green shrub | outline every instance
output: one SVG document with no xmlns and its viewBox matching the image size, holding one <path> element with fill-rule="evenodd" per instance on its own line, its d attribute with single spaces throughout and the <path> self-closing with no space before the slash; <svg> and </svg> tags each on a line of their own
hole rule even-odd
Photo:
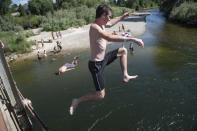
<svg viewBox="0 0 197 131">
<path fill-rule="evenodd" d="M 45 18 L 44 18 L 42 23 L 41 26 L 42 26 L 44 30 L 49 31 L 53 30 L 54 31 L 60 30 L 64 30 L 70 27 L 76 27 L 81 26 L 88 23 L 93 22 L 94 16 L 93 12 L 92 14 L 92 9 L 87 8 L 89 7 L 83 6 L 81 7 L 74 8 L 67 10 L 59 10 L 53 13 L 53 15 L 50 13 L 49 12 Z M 94 10 L 93 10 L 94 12 L 96 11 Z"/>
<path fill-rule="evenodd" d="M 75 23 L 74 24 L 75 27 L 79 27 L 85 25 L 86 23 L 87 22 L 83 19 L 76 19 Z"/>
<path fill-rule="evenodd" d="M 65 2 L 62 3 L 62 8 L 65 9 L 69 9 L 71 7 L 71 3 Z"/>
<path fill-rule="evenodd" d="M 123 13 L 127 12 L 131 13 L 134 12 L 134 9 L 124 8 L 126 7 L 112 7 L 112 14 L 113 16 L 111 17 L 115 17 L 123 15 Z"/>
<path fill-rule="evenodd" d="M 91 23 L 94 21 L 96 13 L 96 9 L 94 8 L 88 8 L 88 7 L 84 5 L 79 7 L 67 9 L 61 10 L 59 10 L 53 13 L 53 15 L 49 12 L 45 18 L 44 16 L 44 18 L 41 25 L 45 31 L 51 31 L 64 30 L 70 27 L 76 27 Z M 134 11 L 128 8 L 120 7 L 112 7 L 113 18 L 114 17 L 119 16 L 123 14 L 125 12 L 132 12 Z"/>
<path fill-rule="evenodd" d="M 76 27 L 91 23 L 94 21 L 96 13 L 96 8 L 91 7 L 91 8 L 86 7 L 88 6 L 82 5 L 81 6 L 74 8 L 67 9 L 55 11 L 53 14 L 53 16 L 51 12 L 49 12 L 45 15 L 47 16 L 29 15 L 19 17 L 5 16 L 0 16 L 0 31 L 11 31 L 20 32 L 24 30 L 25 29 L 29 29 L 34 28 L 41 27 L 46 31 L 52 31 L 63 30 L 68 29 L 68 28 L 73 26 Z M 127 8 L 121 7 L 112 7 L 113 15 L 113 17 L 119 16 L 123 14 L 123 13 L 127 11 L 132 12 L 133 10 Z"/>
<path fill-rule="evenodd" d="M 96 14 L 95 11 L 97 11 L 93 8 L 89 8 L 86 6 L 83 6 L 75 8 L 74 12 L 76 12 L 76 18 L 79 19 L 84 19 L 86 22 L 86 24 L 93 22 L 94 19 Z"/>
<path fill-rule="evenodd" d="M 13 27 L 13 31 L 18 32 L 22 32 L 24 30 L 22 26 L 17 25 Z"/>
<path fill-rule="evenodd" d="M 35 34 L 34 35 L 33 31 L 24 31 L 23 33 L 26 38 L 31 37 L 29 36 L 34 36 Z"/>
<path fill-rule="evenodd" d="M 6 16 L 0 16 L 0 31 L 15 31 L 16 32 L 23 31 L 23 27 L 16 23 L 15 22 L 12 16 L 8 15 L 4 15 Z"/>
<path fill-rule="evenodd" d="M 39 27 L 42 22 L 44 18 L 44 16 L 28 15 L 29 16 L 15 17 L 14 20 L 16 24 L 17 22 L 17 24 L 22 26 L 24 29 L 35 28 Z"/>
<path fill-rule="evenodd" d="M 177 21 L 183 23 L 194 25 L 197 25 L 197 3 L 195 2 L 186 2 L 182 4 L 178 7 L 176 7 L 171 11 L 169 19 L 170 18 L 172 20 Z"/>
<path fill-rule="evenodd" d="M 21 44 L 19 43 L 25 40 L 25 36 L 21 34 L 19 35 L 17 35 L 16 40 L 16 44 Z"/>
<path fill-rule="evenodd" d="M 34 42 L 27 42 L 25 37 L 24 34 L 19 33 L 17 34 L 14 32 L 0 32 L 0 40 L 2 40 L 5 45 L 5 51 L 6 55 L 8 55 L 12 53 L 23 53 L 30 52 L 32 50 L 31 47 L 33 43 Z"/>
</svg>

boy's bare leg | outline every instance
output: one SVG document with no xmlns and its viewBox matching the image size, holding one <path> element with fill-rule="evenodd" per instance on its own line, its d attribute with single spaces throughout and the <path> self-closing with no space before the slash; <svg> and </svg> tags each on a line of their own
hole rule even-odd
<svg viewBox="0 0 197 131">
<path fill-rule="evenodd" d="M 103 91 L 98 91 L 95 93 L 90 93 L 83 96 L 79 98 L 74 98 L 72 101 L 72 105 L 71 103 L 70 110 L 69 111 L 70 115 L 74 115 L 73 114 L 79 103 L 80 104 L 81 102 L 92 101 L 104 99 L 105 93 L 105 89 L 101 90 Z"/>
<path fill-rule="evenodd" d="M 127 68 L 127 49 L 123 47 L 121 48 L 119 48 L 118 52 L 118 56 L 120 56 L 120 63 L 123 74 L 123 80 L 124 82 L 128 82 L 129 80 L 134 79 L 138 77 L 138 75 L 136 75 L 132 76 L 128 75 Z"/>
</svg>

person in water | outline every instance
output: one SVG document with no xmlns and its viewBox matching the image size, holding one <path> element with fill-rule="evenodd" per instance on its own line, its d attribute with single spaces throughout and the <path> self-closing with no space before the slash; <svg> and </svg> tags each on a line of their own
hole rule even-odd
<svg viewBox="0 0 197 131">
<path fill-rule="evenodd" d="M 41 60 L 42 58 L 40 52 L 38 50 L 37 55 L 38 60 Z"/>
<path fill-rule="evenodd" d="M 96 10 L 96 16 L 95 23 L 91 24 L 89 32 L 90 44 L 90 59 L 88 64 L 90 72 L 91 72 L 93 80 L 96 90 L 96 92 L 87 94 L 81 97 L 73 99 L 69 110 L 70 115 L 74 115 L 73 114 L 78 105 L 79 104 L 83 102 L 104 99 L 105 95 L 104 80 L 104 70 L 106 66 L 107 66 L 119 57 L 120 59 L 120 63 L 123 75 L 123 81 L 125 82 L 129 82 L 129 80 L 134 79 L 138 77 L 138 75 L 136 75 L 130 76 L 127 71 L 127 49 L 123 47 L 114 50 L 105 54 L 106 50 L 106 43 L 107 41 L 114 42 L 130 42 L 132 41 L 139 45 L 139 46 L 144 47 L 144 42 L 140 39 L 110 34 L 105 31 L 105 27 L 111 27 L 128 16 L 129 16 L 129 13 L 125 12 L 122 16 L 114 18 L 115 19 L 109 20 L 112 15 L 112 10 L 106 5 L 99 5 Z"/>
<path fill-rule="evenodd" d="M 122 23 L 122 28 L 123 32 L 125 32 L 125 28 L 123 24 Z"/>
<path fill-rule="evenodd" d="M 58 69 L 55 73 L 56 75 L 60 75 L 60 74 L 70 70 L 75 69 L 75 68 L 78 64 L 78 58 L 80 58 L 76 56 L 76 58 L 75 56 L 72 62 L 73 63 L 66 63 Z"/>
<path fill-rule="evenodd" d="M 4 48 L 4 45 L 2 41 L 0 39 L 0 47 L 3 48 Z"/>
<path fill-rule="evenodd" d="M 47 54 L 45 49 L 43 54 L 45 58 L 46 56 L 47 58 Z"/>
<path fill-rule="evenodd" d="M 124 32 L 123 34 L 122 32 L 122 36 L 128 37 L 132 37 L 131 36 L 128 32 Z"/>
<path fill-rule="evenodd" d="M 131 41 L 129 48 L 131 56 L 132 55 L 134 55 L 134 50 L 133 43 Z"/>
<path fill-rule="evenodd" d="M 62 47 L 61 42 L 57 41 L 56 43 L 57 43 L 58 50 L 61 51 L 62 49 Z"/>
<path fill-rule="evenodd" d="M 42 38 L 41 41 L 42 47 L 44 47 L 44 40 Z"/>
<path fill-rule="evenodd" d="M 112 31 L 114 32 L 111 34 L 115 35 L 119 35 L 115 32 L 117 31 Z"/>
</svg>

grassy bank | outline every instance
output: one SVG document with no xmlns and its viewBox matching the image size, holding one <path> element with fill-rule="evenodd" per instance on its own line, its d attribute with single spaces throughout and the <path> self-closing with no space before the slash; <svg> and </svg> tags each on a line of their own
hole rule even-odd
<svg viewBox="0 0 197 131">
<path fill-rule="evenodd" d="M 2 40 L 5 45 L 5 54 L 8 55 L 12 54 L 13 53 L 20 54 L 28 52 L 31 52 L 32 51 L 31 47 L 33 43 L 34 42 L 28 42 L 26 41 L 26 37 L 28 37 L 33 34 L 31 32 L 27 33 L 29 32 L 24 33 L 20 32 L 22 33 L 8 32 L 0 32 L 0 40 Z"/>
</svg>

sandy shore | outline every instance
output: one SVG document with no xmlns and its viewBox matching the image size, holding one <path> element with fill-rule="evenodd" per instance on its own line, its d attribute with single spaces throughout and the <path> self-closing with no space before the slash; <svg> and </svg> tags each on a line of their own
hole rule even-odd
<svg viewBox="0 0 197 131">
<path fill-rule="evenodd" d="M 40 46 L 38 46 L 39 48 L 37 50 L 35 45 L 32 46 L 33 52 L 24 54 L 19 56 L 17 59 L 18 60 L 25 59 L 31 57 L 35 57 L 38 51 L 40 51 L 42 55 L 45 49 L 47 53 L 48 53 L 53 50 L 54 46 L 57 46 L 56 41 L 60 41 L 62 44 L 63 50 L 66 51 L 66 50 L 81 49 L 89 48 L 89 29 L 90 25 L 85 25 L 85 26 L 78 28 L 72 28 L 65 30 L 61 31 L 62 37 L 63 38 L 56 38 L 55 32 L 54 35 L 56 39 L 51 43 L 44 43 L 44 47 L 42 47 L 41 43 L 37 44 Z M 119 26 L 121 27 L 122 23 L 125 27 L 126 32 L 127 31 L 129 30 L 132 35 L 137 37 L 138 36 L 143 35 L 146 29 L 146 23 L 144 17 L 145 16 L 133 16 L 121 21 L 114 26 L 110 28 L 106 28 L 106 30 L 108 33 L 112 33 L 114 31 L 120 35 L 124 32 L 119 32 Z M 33 30 L 34 33 L 38 33 L 40 34 L 31 37 L 26 40 L 31 41 L 36 41 L 34 40 L 41 41 L 42 38 L 45 41 L 49 41 L 47 40 L 52 39 L 51 32 L 40 32 L 38 30 Z"/>
</svg>

